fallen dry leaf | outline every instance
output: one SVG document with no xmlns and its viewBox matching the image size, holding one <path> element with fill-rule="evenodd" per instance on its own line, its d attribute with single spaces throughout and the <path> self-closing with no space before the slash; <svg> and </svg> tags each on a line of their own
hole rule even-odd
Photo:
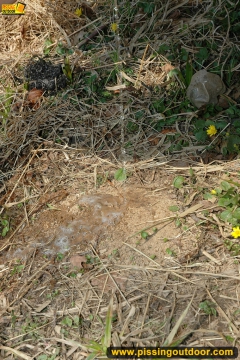
<svg viewBox="0 0 240 360">
<path fill-rule="evenodd" d="M 82 269 L 83 267 L 82 263 L 86 263 L 86 259 L 85 256 L 75 255 L 74 255 L 69 259 L 71 260 L 69 260 L 72 266 L 79 269 Z"/>
<path fill-rule="evenodd" d="M 174 10 L 176 11 L 171 12 L 168 16 L 169 19 L 173 19 L 174 20 L 178 19 L 181 15 L 181 11 L 178 9 Z"/>
<path fill-rule="evenodd" d="M 152 135 L 148 137 L 148 142 L 153 146 L 155 146 L 159 143 L 160 139 L 159 137 L 155 135 Z"/>
<path fill-rule="evenodd" d="M 172 70 L 176 68 L 169 63 L 168 63 L 164 65 L 163 65 L 161 69 L 163 69 L 161 70 L 165 72 L 168 73 Z"/>
<path fill-rule="evenodd" d="M 43 94 L 43 90 L 42 89 L 38 89 L 34 88 L 35 89 L 30 90 L 27 97 L 27 100 L 30 106 L 31 107 L 35 109 L 39 108 L 40 104 L 40 100 Z"/>
</svg>

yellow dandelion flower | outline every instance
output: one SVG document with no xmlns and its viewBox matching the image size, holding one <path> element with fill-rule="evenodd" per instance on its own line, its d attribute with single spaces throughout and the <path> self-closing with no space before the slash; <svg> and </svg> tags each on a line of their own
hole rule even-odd
<svg viewBox="0 0 240 360">
<path fill-rule="evenodd" d="M 214 195 L 218 194 L 217 193 L 217 191 L 213 189 L 212 191 L 211 189 L 211 194 Z"/>
<path fill-rule="evenodd" d="M 233 228 L 233 232 L 230 234 L 235 238 L 236 238 L 240 237 L 240 227 L 238 226 Z"/>
<path fill-rule="evenodd" d="M 118 28 L 118 24 L 116 23 L 112 23 L 111 26 L 111 30 L 114 32 L 116 32 Z"/>
<path fill-rule="evenodd" d="M 207 133 L 210 137 L 216 134 L 217 132 L 217 130 L 215 126 L 214 125 L 210 125 L 207 130 Z"/>
<path fill-rule="evenodd" d="M 82 14 L 82 8 L 77 8 L 75 12 L 76 15 L 80 17 Z"/>
</svg>

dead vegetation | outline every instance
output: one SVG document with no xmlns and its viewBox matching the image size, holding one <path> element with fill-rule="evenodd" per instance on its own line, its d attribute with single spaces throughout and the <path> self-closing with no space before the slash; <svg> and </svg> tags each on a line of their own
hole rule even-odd
<svg viewBox="0 0 240 360">
<path fill-rule="evenodd" d="M 221 1 L 166 1 L 159 5 L 157 1 L 116 2 L 102 1 L 80 4 L 78 8 L 74 1 L 26 1 L 26 14 L 20 17 L 0 17 L 1 33 L 0 101 L 2 126 L 0 135 L 1 225 L 0 266 L 0 351 L 2 359 L 85 359 L 92 352 L 99 359 L 102 355 L 101 350 L 94 352 L 90 345 L 92 340 L 99 344 L 106 331 L 107 312 L 111 296 L 113 296 L 111 346 L 160 346 L 164 344 L 192 346 L 234 346 L 238 344 L 239 322 L 238 290 L 239 282 L 237 241 L 232 243 L 230 223 L 224 223 L 217 214 L 222 209 L 214 199 L 205 199 L 204 194 L 225 181 L 238 183 L 238 160 L 222 162 L 237 156 L 222 157 L 223 140 L 214 139 L 214 152 L 206 147 L 212 141 L 198 142 L 194 132 L 194 119 L 201 117 L 201 111 L 195 111 L 185 99 L 186 85 L 179 73 L 171 74 L 174 69 L 181 69 L 188 60 L 186 53 L 194 60 L 195 70 L 202 67 L 219 69 L 227 79 L 227 64 L 239 48 L 239 41 L 232 32 L 227 0 L 224 4 L 227 22 L 224 28 L 225 19 L 217 15 L 211 27 L 212 17 L 222 9 Z M 55 65 L 62 65 L 69 86 L 62 88 L 26 88 L 26 66 L 43 58 Z M 239 80 L 234 76 L 229 80 L 227 96 L 238 107 Z M 172 187 L 176 177 L 184 177 L 184 187 Z M 116 172 L 121 168 L 126 179 L 122 182 L 117 181 Z M 228 118 L 222 109 L 215 117 L 220 121 Z M 231 72 L 238 74 L 239 64 L 232 62 Z M 171 204 L 178 207 L 177 212 L 169 211 Z M 209 56 L 200 51 L 206 47 Z M 81 8 L 81 17 L 74 12 Z"/>
</svg>

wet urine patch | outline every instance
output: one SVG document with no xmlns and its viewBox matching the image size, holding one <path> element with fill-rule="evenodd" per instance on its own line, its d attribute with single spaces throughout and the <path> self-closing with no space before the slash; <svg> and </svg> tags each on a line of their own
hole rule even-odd
<svg viewBox="0 0 240 360">
<path fill-rule="evenodd" d="M 121 218 L 124 212 L 124 201 L 122 201 L 120 197 L 114 196 L 110 194 L 95 194 L 91 195 L 83 195 L 78 202 L 77 207 L 79 208 L 80 214 L 79 218 L 72 220 L 68 225 L 64 224 L 58 228 L 55 239 L 52 246 L 44 251 L 46 253 L 58 252 L 63 253 L 70 250 L 74 247 L 78 247 L 81 244 L 86 244 L 86 246 L 90 244 L 94 245 L 105 232 L 109 226 L 117 225 Z"/>
<path fill-rule="evenodd" d="M 79 193 L 69 194 L 66 199 L 55 205 L 51 208 L 47 208 L 36 216 L 17 236 L 18 241 L 7 255 L 8 259 L 23 259 L 35 250 L 42 256 L 53 257 L 60 253 L 66 255 L 91 253 L 93 247 L 100 256 L 110 256 L 114 250 L 119 249 L 122 259 L 125 263 L 137 261 L 134 251 L 125 247 L 125 242 L 150 256 L 154 254 L 158 257 L 163 257 L 167 246 L 162 240 L 166 238 L 172 239 L 179 234 L 179 229 L 175 228 L 173 223 L 163 226 L 154 234 L 147 239 L 141 238 L 141 230 L 152 225 L 160 219 L 168 217 L 172 215 L 168 208 L 173 204 L 172 193 L 166 192 L 157 195 L 152 192 L 153 186 L 149 189 L 143 186 L 125 185 L 118 188 L 107 186 L 90 193 Z"/>
</svg>

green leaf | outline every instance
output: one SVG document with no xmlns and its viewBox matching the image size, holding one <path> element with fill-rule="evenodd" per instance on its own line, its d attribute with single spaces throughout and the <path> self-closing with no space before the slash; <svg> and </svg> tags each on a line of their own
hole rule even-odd
<svg viewBox="0 0 240 360">
<path fill-rule="evenodd" d="M 179 71 L 176 67 L 175 69 L 169 71 L 168 75 L 169 77 L 170 78 L 176 75 L 179 75 Z"/>
<path fill-rule="evenodd" d="M 208 51 L 206 47 L 203 47 L 203 49 L 202 47 L 196 55 L 196 58 L 202 63 L 208 59 L 209 55 Z"/>
<path fill-rule="evenodd" d="M 111 297 L 110 301 L 106 318 L 106 321 L 105 332 L 103 344 L 105 349 L 107 349 L 111 344 L 111 331 L 112 327 L 113 309 L 113 297 Z"/>
<path fill-rule="evenodd" d="M 219 198 L 218 205 L 221 206 L 225 207 L 227 206 L 231 204 L 232 204 L 232 199 L 230 198 L 231 199 L 227 198 L 221 198 L 220 200 Z"/>
<path fill-rule="evenodd" d="M 64 55 L 65 53 L 65 49 L 64 49 L 62 44 L 60 43 L 59 43 L 56 48 L 55 50 L 58 55 Z"/>
<path fill-rule="evenodd" d="M 174 254 L 174 252 L 169 248 L 167 248 L 166 251 L 167 254 L 171 256 L 175 255 Z"/>
<path fill-rule="evenodd" d="M 4 219 L 2 219 L 1 222 L 2 225 L 6 227 L 9 227 L 9 223 L 8 220 Z"/>
<path fill-rule="evenodd" d="M 66 56 L 64 59 L 64 64 L 62 68 L 63 72 L 70 82 L 72 82 L 73 77 L 72 76 L 72 71 L 71 66 L 69 60 L 68 56 L 67 58 Z"/>
<path fill-rule="evenodd" d="M 9 228 L 8 227 L 4 227 L 2 231 L 2 235 L 4 238 L 7 234 L 9 230 Z"/>
<path fill-rule="evenodd" d="M 240 144 L 240 137 L 237 135 L 231 135 L 228 137 L 227 148 L 230 152 L 232 152 L 236 151 L 236 145 L 239 144 Z"/>
<path fill-rule="evenodd" d="M 233 217 L 232 212 L 230 210 L 227 210 L 223 211 L 220 215 L 220 219 L 226 222 L 231 222 Z"/>
<path fill-rule="evenodd" d="M 186 84 L 188 87 L 190 83 L 193 75 L 193 68 L 190 62 L 188 61 L 190 60 L 187 60 L 186 67 Z"/>
<path fill-rule="evenodd" d="M 175 177 L 175 178 L 173 182 L 174 187 L 179 189 L 183 187 L 184 177 L 182 176 L 179 176 Z"/>
<path fill-rule="evenodd" d="M 102 345 L 92 340 L 90 340 L 89 343 L 90 344 L 85 346 L 93 352 L 101 352 L 102 350 Z"/>
<path fill-rule="evenodd" d="M 212 198 L 213 197 L 211 193 L 205 193 L 203 196 L 204 199 L 207 200 Z"/>
<path fill-rule="evenodd" d="M 71 327 L 73 322 L 71 318 L 69 317 L 65 317 L 61 322 L 62 325 L 66 325 L 70 327 Z"/>
<path fill-rule="evenodd" d="M 182 223 L 181 223 L 180 219 L 177 219 L 175 223 L 176 227 L 181 227 Z"/>
<path fill-rule="evenodd" d="M 200 142 L 205 142 L 208 136 L 206 131 L 204 130 L 199 130 L 201 131 L 197 131 L 195 134 L 196 139 Z"/>
<path fill-rule="evenodd" d="M 194 171 L 191 167 L 189 170 L 189 172 L 191 177 L 195 176 L 194 175 Z"/>
<path fill-rule="evenodd" d="M 230 190 L 232 187 L 228 182 L 224 181 L 222 181 L 221 184 L 222 189 L 226 191 Z"/>
<path fill-rule="evenodd" d="M 141 236 L 143 239 L 147 239 L 149 235 L 147 232 L 143 231 L 141 232 Z"/>
<path fill-rule="evenodd" d="M 46 39 L 44 43 L 44 51 L 43 49 L 44 55 L 48 55 L 50 53 L 51 49 L 50 47 L 53 43 L 50 39 Z"/>
<path fill-rule="evenodd" d="M 38 355 L 37 360 L 48 360 L 48 355 L 43 355 L 45 354 L 39 356 Z"/>
<path fill-rule="evenodd" d="M 90 354 L 89 354 L 86 359 L 87 360 L 91 360 L 95 359 L 98 355 L 98 354 L 94 352 Z"/>
<path fill-rule="evenodd" d="M 234 342 L 235 338 L 234 338 L 229 335 L 225 335 L 225 339 L 229 342 Z"/>
<path fill-rule="evenodd" d="M 182 323 L 188 312 L 193 300 L 193 296 L 191 300 L 183 312 L 177 320 L 175 324 L 171 330 L 163 344 L 163 346 L 171 346 L 176 335 L 179 330 Z"/>
<path fill-rule="evenodd" d="M 233 214 L 233 217 L 239 220 L 240 220 L 240 208 L 238 208 L 233 212 L 232 216 Z"/>
<path fill-rule="evenodd" d="M 199 304 L 199 308 L 203 310 L 207 315 L 212 315 L 216 316 L 217 314 L 217 312 L 215 308 L 216 306 L 216 304 L 211 302 L 211 301 L 206 300 L 204 301 Z"/>
<path fill-rule="evenodd" d="M 120 169 L 119 169 L 115 172 L 114 176 L 115 180 L 120 181 L 125 181 L 127 177 L 126 173 L 126 169 L 122 168 Z"/>
<path fill-rule="evenodd" d="M 169 210 L 173 212 L 175 212 L 179 211 L 179 207 L 176 205 L 172 205 L 174 206 L 169 206 Z"/>
<path fill-rule="evenodd" d="M 74 324 L 78 326 L 81 322 L 81 320 L 79 316 L 77 315 L 76 314 L 73 318 Z"/>
</svg>

